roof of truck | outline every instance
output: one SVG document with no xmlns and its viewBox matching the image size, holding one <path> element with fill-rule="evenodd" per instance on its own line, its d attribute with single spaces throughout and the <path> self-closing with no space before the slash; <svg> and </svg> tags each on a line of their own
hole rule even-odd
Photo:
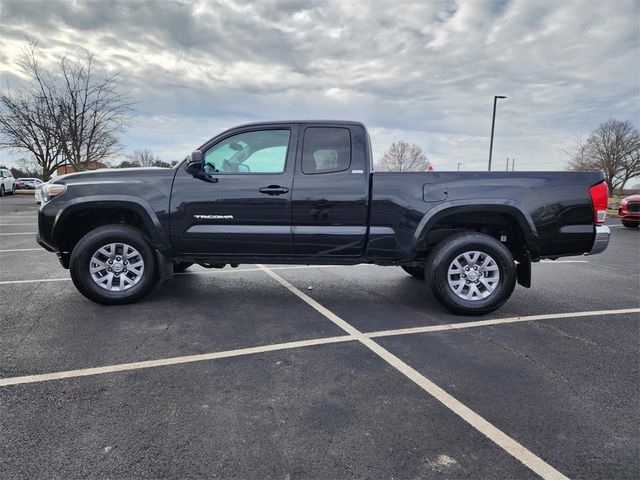
<svg viewBox="0 0 640 480">
<path fill-rule="evenodd" d="M 201 150 L 211 144 L 214 140 L 235 130 L 248 127 L 256 127 L 272 125 L 291 124 L 310 124 L 333 125 L 355 125 L 363 127 L 366 131 L 365 125 L 361 122 L 344 120 L 279 120 L 275 121 L 253 122 L 235 126 L 224 131 L 212 137 L 199 147 Z"/>
<path fill-rule="evenodd" d="M 233 129 L 242 127 L 267 125 L 282 124 L 338 124 L 342 125 L 346 124 L 353 125 L 358 125 L 364 127 L 363 123 L 358 121 L 344 120 L 278 120 L 276 121 L 252 122 L 244 124 L 233 127 Z"/>
</svg>

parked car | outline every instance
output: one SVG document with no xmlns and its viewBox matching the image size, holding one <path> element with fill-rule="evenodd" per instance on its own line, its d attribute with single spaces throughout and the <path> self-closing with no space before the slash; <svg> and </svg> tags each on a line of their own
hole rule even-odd
<svg viewBox="0 0 640 480">
<path fill-rule="evenodd" d="M 35 203 L 39 205 L 42 204 L 43 200 L 42 191 L 44 187 L 48 182 L 41 182 L 35 186 L 34 197 Z"/>
<path fill-rule="evenodd" d="M 173 169 L 160 168 L 112 169 L 67 175 L 44 186 L 37 243 L 57 255 L 81 294 L 101 304 L 119 304 L 137 301 L 159 281 L 168 281 L 175 271 L 196 263 L 209 268 L 242 263 L 337 264 L 350 265 L 364 263 L 401 267 L 412 276 L 428 280 L 437 299 L 452 312 L 475 315 L 494 311 L 510 297 L 517 282 L 528 288 L 531 283 L 531 263 L 541 259 L 601 252 L 608 246 L 609 230 L 605 225 L 608 191 L 601 172 L 373 172 L 370 139 L 364 125 L 356 122 L 257 122 L 234 128 L 211 139 Z"/>
<path fill-rule="evenodd" d="M 4 195 L 9 193 L 14 194 L 16 189 L 15 180 L 10 170 L 6 169 L 0 169 L 0 196 L 4 196 Z"/>
<path fill-rule="evenodd" d="M 23 190 L 33 190 L 39 185 L 43 183 L 41 179 L 35 178 L 18 178 L 16 181 L 16 189 Z"/>
<path fill-rule="evenodd" d="M 635 194 L 625 197 L 621 202 L 618 211 L 618 215 L 623 225 L 629 228 L 637 228 L 640 224 L 640 194 Z"/>
</svg>

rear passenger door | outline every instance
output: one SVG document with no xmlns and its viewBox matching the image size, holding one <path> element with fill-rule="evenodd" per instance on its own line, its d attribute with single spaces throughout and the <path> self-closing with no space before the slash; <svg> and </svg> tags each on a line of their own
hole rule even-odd
<svg viewBox="0 0 640 480">
<path fill-rule="evenodd" d="M 335 256 L 342 257 L 363 255 L 367 234 L 368 190 L 367 140 L 365 130 L 361 125 L 303 124 L 301 129 L 292 198 L 292 230 L 295 253 L 299 255 Z"/>
</svg>

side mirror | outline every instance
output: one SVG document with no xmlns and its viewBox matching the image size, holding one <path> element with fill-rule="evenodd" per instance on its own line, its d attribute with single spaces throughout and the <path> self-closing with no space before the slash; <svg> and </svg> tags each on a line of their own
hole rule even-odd
<svg viewBox="0 0 640 480">
<path fill-rule="evenodd" d="M 204 164 L 204 156 L 203 152 L 199 150 L 196 150 L 191 153 L 190 158 L 188 162 L 185 170 L 195 178 L 211 183 L 218 183 L 218 178 L 213 177 L 205 171 Z"/>
<path fill-rule="evenodd" d="M 204 172 L 203 169 L 204 161 L 204 157 L 203 152 L 199 150 L 194 150 L 191 154 L 188 162 L 186 167 L 186 171 L 193 176 L 198 178 L 203 176 Z"/>
</svg>

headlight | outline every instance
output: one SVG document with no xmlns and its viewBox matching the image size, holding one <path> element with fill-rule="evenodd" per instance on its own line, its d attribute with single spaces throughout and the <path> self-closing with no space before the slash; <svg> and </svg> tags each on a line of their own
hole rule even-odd
<svg viewBox="0 0 640 480">
<path fill-rule="evenodd" d="M 42 204 L 46 203 L 52 199 L 52 198 L 62 194 L 66 191 L 66 185 L 62 184 L 46 183 L 48 184 L 43 185 L 42 190 Z"/>
</svg>

